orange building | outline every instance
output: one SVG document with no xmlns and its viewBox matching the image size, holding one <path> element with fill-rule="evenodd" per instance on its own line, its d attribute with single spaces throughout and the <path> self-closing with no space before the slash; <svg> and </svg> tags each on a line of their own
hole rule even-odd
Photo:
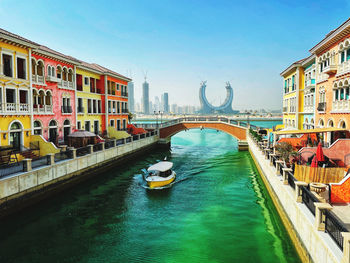
<svg viewBox="0 0 350 263">
<path fill-rule="evenodd" d="M 343 128 L 349 131 L 350 125 L 350 39 L 350 19 L 328 34 L 325 38 L 312 48 L 310 52 L 316 55 L 316 86 L 315 95 L 316 99 L 315 124 L 316 127 L 332 127 Z M 328 133 L 324 139 L 330 143 L 334 142 L 337 138 L 344 138 L 348 132 L 338 132 Z"/>
<path fill-rule="evenodd" d="M 105 105 L 106 111 L 105 118 L 107 123 L 109 127 L 113 127 L 119 130 L 127 130 L 128 116 L 128 95 L 127 88 L 128 82 L 132 80 L 124 76 L 111 70 L 101 66 L 97 64 L 93 64 L 104 74 L 105 88 L 105 95 L 101 102 Z"/>
</svg>

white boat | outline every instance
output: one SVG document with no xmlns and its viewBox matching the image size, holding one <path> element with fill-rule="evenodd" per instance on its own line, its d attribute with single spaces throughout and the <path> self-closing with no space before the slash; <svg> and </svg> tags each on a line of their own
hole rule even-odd
<svg viewBox="0 0 350 263">
<path fill-rule="evenodd" d="M 168 161 L 161 161 L 149 167 L 147 170 L 146 178 L 145 179 L 147 183 L 150 188 L 155 188 L 162 187 L 168 185 L 174 181 L 176 177 L 176 173 L 170 169 L 173 167 L 173 163 Z"/>
</svg>

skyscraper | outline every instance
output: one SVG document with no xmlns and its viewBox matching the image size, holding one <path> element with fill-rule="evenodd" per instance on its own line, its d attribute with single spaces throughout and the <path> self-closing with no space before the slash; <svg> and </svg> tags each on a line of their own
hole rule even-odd
<svg viewBox="0 0 350 263">
<path fill-rule="evenodd" d="M 128 97 L 129 111 L 132 113 L 134 113 L 135 109 L 134 96 L 134 84 L 131 80 L 128 84 Z"/>
<path fill-rule="evenodd" d="M 145 82 L 143 84 L 143 91 L 142 102 L 143 108 L 142 110 L 144 114 L 149 114 L 149 84 L 146 80 L 145 78 Z"/>
<path fill-rule="evenodd" d="M 168 97 L 168 93 L 164 93 L 162 96 L 162 104 L 164 113 L 168 113 L 169 111 L 169 104 Z"/>
<path fill-rule="evenodd" d="M 154 110 L 157 112 L 161 110 L 161 106 L 160 101 L 158 96 L 155 96 L 154 105 Z"/>
</svg>

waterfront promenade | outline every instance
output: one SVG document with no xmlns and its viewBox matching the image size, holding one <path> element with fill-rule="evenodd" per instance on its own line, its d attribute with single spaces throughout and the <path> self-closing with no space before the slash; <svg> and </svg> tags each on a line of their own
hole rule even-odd
<svg viewBox="0 0 350 263">
<path fill-rule="evenodd" d="M 301 258 L 305 262 L 349 262 L 349 230 L 343 222 L 332 211 L 332 206 L 318 198 L 306 188 L 307 184 L 296 180 L 293 176 L 291 169 L 284 166 L 282 161 L 277 161 L 276 154 L 271 150 L 266 150 L 262 143 L 259 143 L 248 134 L 247 139 L 249 146 L 249 150 L 261 175 L 278 211 L 296 247 Z"/>
</svg>

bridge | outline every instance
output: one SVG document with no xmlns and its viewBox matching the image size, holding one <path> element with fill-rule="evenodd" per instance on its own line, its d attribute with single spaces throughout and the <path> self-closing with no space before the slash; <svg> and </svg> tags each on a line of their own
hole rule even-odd
<svg viewBox="0 0 350 263">
<path fill-rule="evenodd" d="M 137 126 L 147 129 L 159 129 L 159 135 L 160 143 L 171 145 L 170 144 L 171 137 L 179 132 L 190 129 L 198 128 L 201 129 L 210 129 L 219 130 L 227 133 L 235 137 L 238 141 L 238 150 L 247 150 L 248 148 L 246 138 L 247 130 L 250 128 L 257 129 L 258 127 L 250 124 L 246 122 L 234 119 L 230 119 L 225 117 L 203 117 L 187 117 L 179 118 L 165 122 L 160 123 L 144 124 L 137 124 Z"/>
</svg>

